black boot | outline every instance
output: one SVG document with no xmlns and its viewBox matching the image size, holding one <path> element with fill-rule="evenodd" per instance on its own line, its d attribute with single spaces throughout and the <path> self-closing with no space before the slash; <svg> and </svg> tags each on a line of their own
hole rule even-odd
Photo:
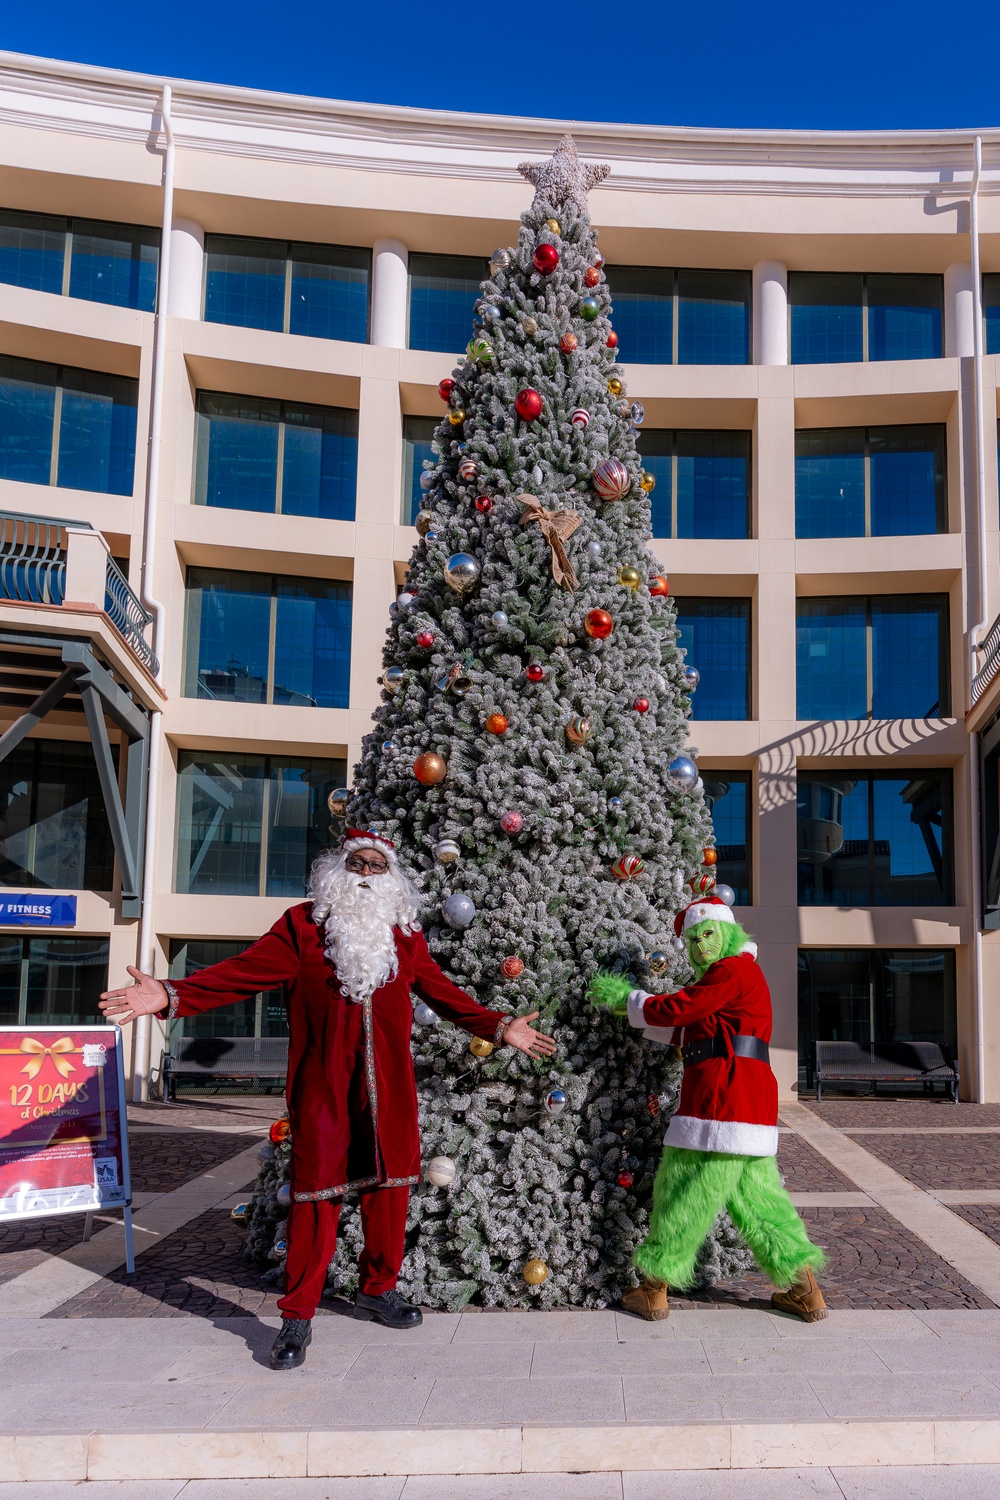
<svg viewBox="0 0 1000 1500">
<path fill-rule="evenodd" d="M 312 1325 L 310 1319 L 292 1319 L 284 1318 L 270 1353 L 270 1365 L 273 1370 L 285 1370 L 297 1368 L 305 1362 L 306 1349 L 311 1341 Z"/>
<path fill-rule="evenodd" d="M 422 1324 L 422 1315 L 419 1308 L 408 1303 L 396 1289 L 392 1289 L 378 1296 L 371 1296 L 359 1290 L 356 1294 L 355 1303 L 355 1316 L 363 1320 L 375 1320 L 390 1328 L 396 1329 L 413 1328 Z"/>
</svg>

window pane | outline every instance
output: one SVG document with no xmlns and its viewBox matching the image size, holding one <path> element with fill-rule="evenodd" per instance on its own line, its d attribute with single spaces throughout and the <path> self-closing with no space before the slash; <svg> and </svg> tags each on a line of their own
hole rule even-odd
<svg viewBox="0 0 1000 1500">
<path fill-rule="evenodd" d="M 270 576 L 224 570 L 189 569 L 187 576 L 185 667 L 185 695 L 194 697 L 246 702 L 267 702 L 268 693 L 268 668 L 272 583 Z"/>
<path fill-rule="evenodd" d="M 744 364 L 749 362 L 750 278 L 746 272 L 682 270 L 678 272 L 678 363 L 683 364 Z"/>
<path fill-rule="evenodd" d="M 349 706 L 350 676 L 352 589 L 349 583 L 307 579 L 279 578 L 277 582 L 277 611 L 273 681 L 273 702 L 344 708 Z"/>
<path fill-rule="evenodd" d="M 819 273 L 789 273 L 788 281 L 791 324 L 791 363 L 859 362 L 863 356 L 862 288 L 863 280 L 861 274 Z"/>
<path fill-rule="evenodd" d="M 74 220 L 69 291 L 70 296 L 151 312 L 154 308 L 160 235 L 158 231 L 144 227 Z"/>
<path fill-rule="evenodd" d="M 984 347 L 986 354 L 1000 352 L 1000 274 L 983 275 L 983 305 L 985 329 Z"/>
<path fill-rule="evenodd" d="M 245 895 L 260 895 L 260 875 L 265 757 L 246 755 L 226 759 L 207 753 L 181 751 L 178 758 L 178 833 L 175 888 L 179 893 Z"/>
<path fill-rule="evenodd" d="M 343 784 L 347 762 L 326 760 L 284 761 L 272 759 L 270 765 L 268 858 L 265 895 L 302 897 L 312 862 L 330 840 L 326 800 L 330 791 Z"/>
<path fill-rule="evenodd" d="M 402 525 L 412 525 L 421 506 L 422 492 L 419 481 L 424 461 L 433 459 L 432 443 L 437 424 L 433 418 L 417 417 L 403 417 L 403 502 Z"/>
<path fill-rule="evenodd" d="M 285 404 L 282 411 L 285 427 L 281 509 L 282 513 L 352 521 L 355 516 L 358 437 L 357 411 L 317 406 L 292 406 Z"/>
<path fill-rule="evenodd" d="M 305 244 L 291 245 L 291 279 L 290 332 L 308 336 L 362 342 L 367 340 L 370 253 L 366 250 Z"/>
<path fill-rule="evenodd" d="M 0 355 L 0 478 L 47 485 L 50 479 L 57 370 L 55 366 Z"/>
<path fill-rule="evenodd" d="M 215 1009 L 176 1021 L 177 1034 L 189 1037 L 196 1036 L 221 1037 L 288 1036 L 287 1022 L 283 992 L 279 989 L 254 996 L 230 1006 Z M 237 941 L 187 940 L 171 940 L 169 977 L 174 980 L 192 977 L 206 967 L 242 953 L 250 944 Z"/>
<path fill-rule="evenodd" d="M 861 599 L 800 599 L 797 604 L 796 656 L 797 670 L 797 717 L 801 720 L 844 718 L 864 719 L 868 711 L 866 629 L 866 600 Z"/>
<path fill-rule="evenodd" d="M 674 433 L 669 430 L 641 428 L 636 434 L 637 442 L 643 469 L 653 475 L 656 485 L 650 495 L 652 536 L 668 538 L 673 536 L 672 502 L 672 486 Z"/>
<path fill-rule="evenodd" d="M 858 907 L 870 904 L 869 777 L 850 779 L 833 772 L 800 772 L 798 776 L 797 805 L 798 900 L 800 905 Z"/>
<path fill-rule="evenodd" d="M 945 429 L 943 425 L 872 428 L 869 434 L 871 477 L 871 535 L 904 535 L 929 534 L 945 530 Z"/>
<path fill-rule="evenodd" d="M 750 772 L 713 770 L 705 773 L 705 795 L 711 814 L 718 856 L 715 875 L 719 882 L 730 886 L 735 892 L 737 906 L 750 905 L 750 839 L 749 806 Z"/>
<path fill-rule="evenodd" d="M 20 1025 L 20 1007 L 21 995 L 23 939 L 8 935 L 0 935 L 0 1025 Z"/>
<path fill-rule="evenodd" d="M 674 273 L 671 269 L 637 267 L 607 266 L 606 272 L 613 303 L 612 320 L 619 339 L 618 359 L 630 363 L 673 363 L 673 303 Z"/>
<path fill-rule="evenodd" d="M 935 275 L 868 274 L 869 360 L 939 358 L 942 351 L 941 338 L 943 279 Z"/>
<path fill-rule="evenodd" d="M 62 289 L 66 221 L 62 218 L 0 210 L 0 282 L 59 295 Z"/>
<path fill-rule="evenodd" d="M 703 720 L 743 720 L 749 718 L 749 639 L 750 605 L 747 599 L 677 599 L 677 624 L 680 645 L 687 650 L 687 664 L 696 666 L 701 673 L 701 683 L 692 697 L 692 717 Z"/>
<path fill-rule="evenodd" d="M 207 234 L 205 244 L 206 284 L 204 321 L 278 331 L 282 331 L 284 324 L 285 272 L 288 246 L 283 242 Z"/>
<path fill-rule="evenodd" d="M 886 596 L 872 600 L 873 718 L 946 717 L 949 708 L 947 686 L 947 600 L 942 596 Z"/>
<path fill-rule="evenodd" d="M 942 771 L 890 777 L 873 777 L 874 825 L 874 888 L 871 899 L 874 905 L 910 906 L 947 904 L 952 900 L 951 861 L 952 846 L 950 776 Z"/>
<path fill-rule="evenodd" d="M 195 502 L 210 506 L 242 509 L 258 512 L 274 512 L 276 508 L 279 402 L 200 391 L 198 397 L 196 483 Z"/>
<path fill-rule="evenodd" d="M 464 350 L 473 332 L 474 309 L 483 281 L 489 272 L 485 261 L 476 257 L 466 257 L 411 254 L 409 258 L 409 347 L 413 349 L 443 351 L 455 353 Z"/>
<path fill-rule="evenodd" d="M 742 432 L 680 431 L 676 434 L 677 454 L 677 536 L 684 538 L 744 538 L 749 536 L 750 478 L 750 434 Z"/>
<path fill-rule="evenodd" d="M 119 494 L 131 494 L 133 486 L 138 394 L 138 381 L 120 377 L 69 369 L 63 371 L 63 392 L 59 439 L 58 484 L 65 487 Z"/>
<path fill-rule="evenodd" d="M 795 432 L 795 477 L 796 535 L 803 538 L 857 536 L 865 535 L 864 429 L 821 429 Z"/>
<path fill-rule="evenodd" d="M 61 1025 L 100 1024 L 99 995 L 107 987 L 109 948 L 108 940 L 93 937 L 80 939 L 60 938 L 37 938 L 28 940 L 26 1025 Z"/>
</svg>

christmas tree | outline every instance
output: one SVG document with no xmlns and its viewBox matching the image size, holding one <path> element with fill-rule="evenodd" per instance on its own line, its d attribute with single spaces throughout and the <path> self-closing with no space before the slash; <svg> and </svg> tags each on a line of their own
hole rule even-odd
<svg viewBox="0 0 1000 1500">
<path fill-rule="evenodd" d="M 582 164 L 568 136 L 548 162 L 519 169 L 536 188 L 515 247 L 494 252 L 465 361 L 438 388 L 447 407 L 424 475 L 418 544 L 386 638 L 383 699 L 357 771 L 349 822 L 388 834 L 423 886 L 427 943 L 447 973 L 489 1007 L 520 1013 L 537 1009 L 560 1048 L 554 1060 L 537 1064 L 469 1038 L 417 1005 L 414 1038 L 426 1183 L 412 1195 L 410 1241 L 401 1290 L 431 1307 L 605 1305 L 636 1279 L 630 1265 L 680 1081 L 677 1057 L 589 1007 L 584 992 L 595 969 L 619 970 L 652 992 L 675 988 L 691 976 L 671 929 L 674 911 L 713 881 L 712 832 L 696 767 L 685 747 L 695 673 L 682 659 L 667 582 L 649 550 L 651 477 L 643 473 L 635 442 L 642 406 L 629 400 L 616 362 L 610 298 L 586 197 L 609 169 Z M 251 1250 L 280 1260 L 286 1147 L 269 1149 L 251 1219 Z M 751 1263 L 730 1225 L 720 1222 L 702 1254 L 704 1279 L 741 1272 Z M 348 1287 L 360 1236 L 354 1214 L 344 1212 L 337 1264 Z"/>
</svg>

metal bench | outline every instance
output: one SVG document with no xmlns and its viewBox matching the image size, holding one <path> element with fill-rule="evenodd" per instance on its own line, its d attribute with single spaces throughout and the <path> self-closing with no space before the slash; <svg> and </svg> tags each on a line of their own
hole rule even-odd
<svg viewBox="0 0 1000 1500">
<path fill-rule="evenodd" d="M 950 1091 L 953 1102 L 958 1103 L 959 1072 L 957 1064 L 939 1044 L 926 1042 L 892 1042 L 869 1045 L 844 1041 L 816 1041 L 817 1101 L 821 1100 L 824 1086 L 836 1082 L 869 1082 L 874 1094 L 878 1083 L 922 1082 L 930 1092 L 939 1081 Z"/>
<path fill-rule="evenodd" d="M 183 1037 L 174 1041 L 163 1055 L 163 1092 L 165 1101 L 176 1100 L 176 1079 L 185 1077 L 220 1081 L 243 1080 L 285 1080 L 288 1060 L 288 1039 L 276 1037 Z"/>
</svg>

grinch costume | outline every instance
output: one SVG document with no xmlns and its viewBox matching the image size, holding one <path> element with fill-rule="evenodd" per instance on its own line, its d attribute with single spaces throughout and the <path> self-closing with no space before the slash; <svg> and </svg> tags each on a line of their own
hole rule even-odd
<svg viewBox="0 0 1000 1500">
<path fill-rule="evenodd" d="M 682 1289 L 692 1283 L 698 1252 L 721 1210 L 727 1210 L 761 1269 L 779 1289 L 772 1298 L 774 1305 L 813 1322 L 827 1315 L 813 1272 L 824 1264 L 823 1250 L 812 1244 L 777 1172 L 777 1084 L 768 1060 L 773 1018 L 769 990 L 756 958 L 757 950 L 719 896 L 701 896 L 676 916 L 675 932 L 685 938 L 697 981 L 672 995 L 649 995 L 620 976 L 597 975 L 590 990 L 594 1003 L 624 1014 L 650 1041 L 681 1043 L 684 1070 L 679 1106 L 668 1126 L 663 1157 L 655 1179 L 648 1235 L 635 1251 L 634 1262 L 645 1278 L 641 1286 L 623 1296 L 623 1305 L 651 1320 L 668 1316 L 667 1285 Z"/>
</svg>

